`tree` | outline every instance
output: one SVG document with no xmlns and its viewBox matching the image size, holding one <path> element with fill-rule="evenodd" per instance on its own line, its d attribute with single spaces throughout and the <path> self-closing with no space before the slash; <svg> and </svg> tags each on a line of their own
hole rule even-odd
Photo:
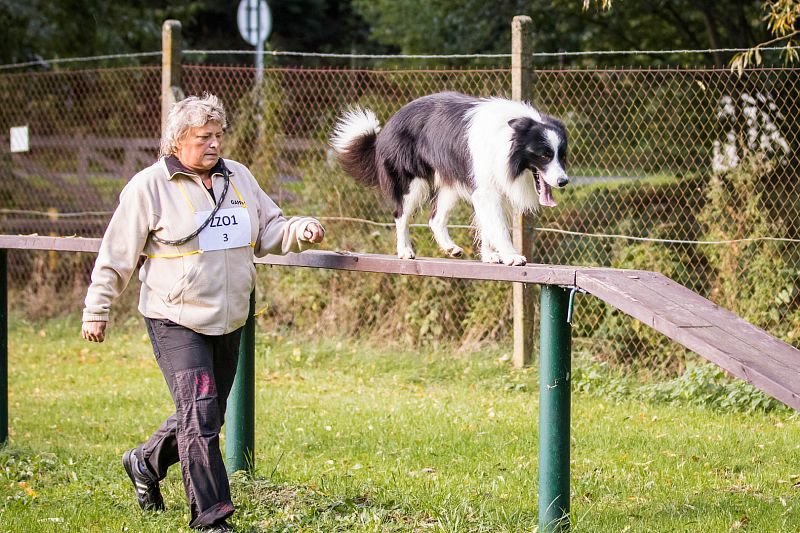
<svg viewBox="0 0 800 533">
<path fill-rule="evenodd" d="M 476 0 L 407 0 L 403 2 L 392 0 L 353 0 L 354 9 L 370 24 L 372 38 L 381 43 L 399 48 L 403 53 L 488 53 L 507 52 L 509 48 L 511 17 L 520 14 L 530 16 L 533 20 L 537 51 L 640 50 L 728 48 L 745 48 L 766 35 L 757 22 L 758 3 L 751 0 L 731 0 L 723 5 L 712 0 L 631 0 L 615 2 L 609 11 L 609 0 L 588 2 L 549 0 L 498 0 L 491 2 Z M 651 53 L 631 59 L 636 63 L 670 63 L 685 61 L 723 66 L 728 58 L 723 54 L 699 54 L 692 57 Z M 621 63 L 625 58 L 617 58 L 614 62 Z M 574 60 L 588 62 L 593 59 Z"/>
<path fill-rule="evenodd" d="M 192 10 L 191 1 L 177 2 L 168 10 L 162 7 L 163 2 L 144 0 L 132 3 L 108 2 L 101 0 L 62 0 L 56 3 L 43 0 L 0 0 L 0 24 L 5 29 L 0 36 L 0 63 L 11 63 L 31 61 L 43 59 L 148 51 L 157 51 L 160 47 L 161 21 L 169 16 L 191 18 Z"/>
<path fill-rule="evenodd" d="M 109 2 L 101 0 L 0 0 L 0 24 L 4 29 L 0 34 L 0 64 L 18 63 L 45 59 L 159 51 L 161 47 L 161 26 L 165 19 L 176 19 L 182 22 L 184 49 L 237 50 L 253 48 L 239 36 L 236 20 L 238 3 L 216 0 L 139 0 L 132 2 Z M 267 45 L 275 49 L 319 52 L 386 51 L 385 47 L 369 40 L 369 26 L 351 9 L 351 0 L 268 0 L 273 18 L 273 30 Z M 225 57 L 214 56 L 214 61 L 252 63 L 252 58 L 239 54 Z"/>
<path fill-rule="evenodd" d="M 797 27 L 800 16 L 800 0 L 767 0 L 762 6 L 767 15 L 763 19 L 772 38 L 749 48 L 749 49 L 734 56 L 731 62 L 731 69 L 741 74 L 746 67 L 752 64 L 758 65 L 762 64 L 762 51 L 769 47 L 782 43 L 784 59 L 787 63 L 796 62 L 800 57 L 797 51 L 797 41 L 800 36 L 800 31 Z M 703 9 L 704 15 L 713 14 L 714 5 L 708 2 L 697 2 Z M 611 8 L 612 0 L 595 0 L 602 10 L 607 10 Z M 585 11 L 592 5 L 592 0 L 584 0 L 583 5 Z M 712 37 L 713 30 L 710 26 L 709 32 Z M 711 48 L 720 48 L 719 44 Z"/>
</svg>

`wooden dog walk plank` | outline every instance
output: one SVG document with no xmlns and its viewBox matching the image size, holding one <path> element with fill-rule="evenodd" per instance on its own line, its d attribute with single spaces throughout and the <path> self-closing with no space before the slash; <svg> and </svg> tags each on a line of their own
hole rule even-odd
<svg viewBox="0 0 800 533">
<path fill-rule="evenodd" d="M 43 250 L 67 251 L 80 252 L 99 252 L 101 239 L 97 238 L 63 237 L 57 237 L 33 235 L 0 235 L 0 249 Z"/>
<path fill-rule="evenodd" d="M 263 258 L 257 258 L 255 263 L 274 265 L 325 268 L 345 270 L 439 277 L 494 281 L 505 281 L 540 284 L 563 285 L 574 285 L 576 267 L 553 265 L 530 264 L 523 267 L 510 267 L 484 263 L 477 261 L 429 258 L 418 258 L 414 260 L 401 260 L 394 256 L 375 254 L 359 254 L 319 251 L 311 251 L 299 253 L 291 253 L 284 256 L 269 255 Z"/>
<path fill-rule="evenodd" d="M 793 408 L 800 410 L 800 351 L 661 274 L 645 271 L 530 264 L 523 267 L 509 267 L 465 260 L 422 258 L 410 261 L 386 255 L 342 253 L 323 251 L 308 251 L 282 256 L 271 255 L 255 260 L 259 264 L 467 279 L 556 285 L 582 289 L 639 320 L 740 378 L 745 380 Z M 14 249 L 95 252 L 99 250 L 100 239 L 0 235 L 0 248 Z"/>
</svg>

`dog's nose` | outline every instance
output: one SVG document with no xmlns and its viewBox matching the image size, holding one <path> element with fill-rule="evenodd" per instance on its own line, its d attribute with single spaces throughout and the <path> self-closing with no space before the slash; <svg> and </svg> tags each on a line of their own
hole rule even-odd
<svg viewBox="0 0 800 533">
<path fill-rule="evenodd" d="M 563 177 L 558 178 L 557 183 L 558 187 L 562 187 L 566 186 L 569 182 L 569 179 L 565 176 L 561 176 Z"/>
</svg>

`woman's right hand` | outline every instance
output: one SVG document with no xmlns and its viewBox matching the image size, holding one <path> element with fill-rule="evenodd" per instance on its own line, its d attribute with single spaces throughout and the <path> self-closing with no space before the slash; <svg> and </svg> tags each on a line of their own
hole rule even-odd
<svg viewBox="0 0 800 533">
<path fill-rule="evenodd" d="M 82 325 L 81 335 L 83 339 L 94 342 L 103 342 L 105 338 L 105 333 L 107 322 L 103 321 L 85 321 Z"/>
<path fill-rule="evenodd" d="M 311 222 L 305 227 L 303 234 L 303 239 L 310 243 L 316 244 L 322 242 L 325 234 L 324 228 L 320 224 L 315 222 Z"/>
</svg>

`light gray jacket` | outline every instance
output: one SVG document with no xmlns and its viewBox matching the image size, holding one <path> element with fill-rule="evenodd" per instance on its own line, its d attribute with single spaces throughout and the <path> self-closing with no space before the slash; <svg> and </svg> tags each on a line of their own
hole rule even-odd
<svg viewBox="0 0 800 533">
<path fill-rule="evenodd" d="M 310 217 L 285 218 L 279 208 L 260 187 L 248 169 L 237 161 L 223 160 L 230 173 L 230 186 L 219 213 L 223 216 L 226 209 L 246 207 L 251 223 L 251 246 L 200 252 L 198 236 L 181 246 L 163 245 L 151 239 L 151 233 L 165 240 L 176 240 L 189 234 L 197 228 L 192 206 L 197 210 L 212 210 L 215 204 L 198 175 L 180 171 L 171 173 L 163 158 L 133 177 L 120 194 L 120 202 L 104 235 L 85 301 L 83 321 L 108 321 L 110 305 L 125 288 L 142 254 L 147 256 L 138 274 L 142 283 L 138 310 L 146 317 L 170 320 L 203 334 L 218 335 L 229 333 L 244 325 L 249 311 L 249 296 L 255 285 L 254 257 L 300 250 L 303 233 L 309 223 L 318 222 Z M 222 193 L 224 181 L 221 173 L 215 173 L 212 177 L 215 198 Z"/>
</svg>

